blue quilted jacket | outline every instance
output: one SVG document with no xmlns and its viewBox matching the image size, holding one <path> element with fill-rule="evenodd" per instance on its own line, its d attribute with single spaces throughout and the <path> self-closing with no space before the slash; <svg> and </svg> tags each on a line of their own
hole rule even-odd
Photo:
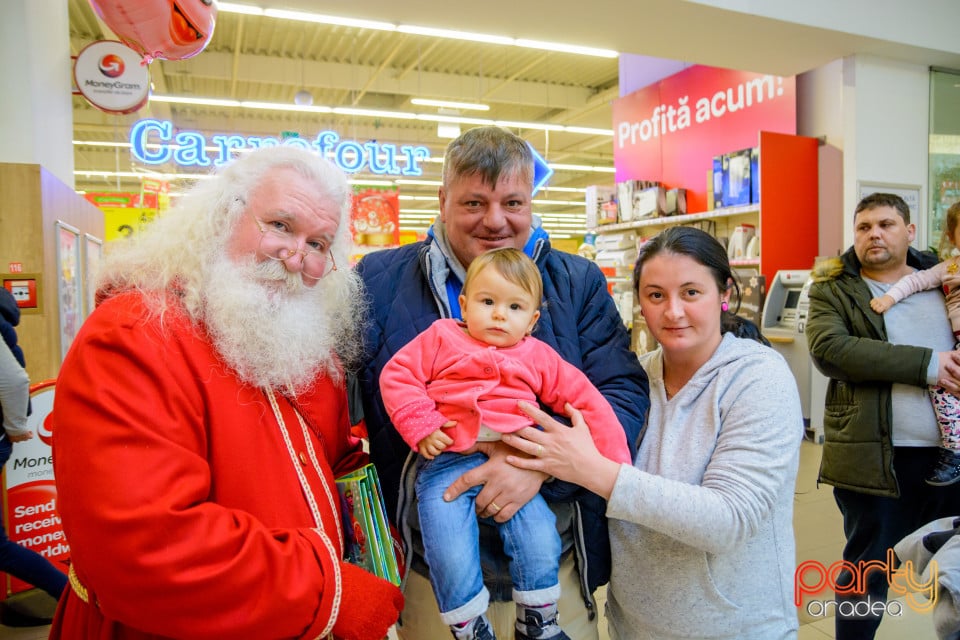
<svg viewBox="0 0 960 640">
<path fill-rule="evenodd" d="M 448 296 L 436 279 L 427 276 L 436 270 L 437 250 L 430 251 L 431 240 L 366 255 L 356 267 L 364 282 L 370 305 L 370 319 L 365 332 L 366 358 L 358 379 L 372 458 L 378 469 L 388 509 L 406 539 L 410 533 L 405 525 L 416 457 L 391 424 L 381 398 L 378 380 L 383 366 L 404 345 L 450 310 L 437 307 Z M 564 359 L 581 369 L 611 404 L 624 429 L 634 453 L 649 405 L 647 378 L 629 344 L 629 335 L 606 288 L 606 281 L 596 265 L 580 257 L 551 250 L 547 239 L 538 241 L 532 255 L 543 276 L 545 302 L 533 335 L 553 347 Z M 573 540 L 581 576 L 584 599 L 592 607 L 592 592 L 609 579 L 610 557 L 604 500 L 575 485 L 557 481 L 544 484 L 541 492 L 549 502 L 570 502 L 574 504 Z M 422 568 L 415 556 L 410 563 L 414 569 Z M 416 557 L 417 544 L 405 541 Z"/>
</svg>

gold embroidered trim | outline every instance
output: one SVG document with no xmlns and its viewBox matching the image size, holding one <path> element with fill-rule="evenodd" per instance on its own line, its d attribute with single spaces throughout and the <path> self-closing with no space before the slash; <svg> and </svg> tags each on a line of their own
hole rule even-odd
<svg viewBox="0 0 960 640">
<path fill-rule="evenodd" d="M 89 592 L 80 581 L 75 571 L 73 564 L 70 564 L 68 572 L 68 581 L 73 591 L 83 602 L 88 604 L 90 603 Z"/>
<path fill-rule="evenodd" d="M 272 409 L 305 498 L 311 511 L 316 526 L 315 530 L 326 548 L 329 555 L 334 561 L 334 580 L 336 585 L 330 617 L 327 624 L 320 635 L 321 638 L 332 637 L 332 629 L 338 616 L 342 595 L 342 581 L 337 551 L 324 531 L 320 512 L 315 498 L 302 467 L 298 462 L 298 457 L 295 451 L 285 422 L 272 389 L 263 389 Z M 340 512 L 324 477 L 310 440 L 305 422 L 297 409 L 291 402 L 291 407 L 298 419 L 303 433 L 304 440 L 316 473 L 325 492 L 330 508 L 336 523 L 338 535 L 343 545 L 343 535 L 340 528 L 339 517 Z"/>
</svg>

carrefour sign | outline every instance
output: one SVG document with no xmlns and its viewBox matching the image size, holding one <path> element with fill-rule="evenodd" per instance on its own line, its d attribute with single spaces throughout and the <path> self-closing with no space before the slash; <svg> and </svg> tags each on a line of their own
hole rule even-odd
<svg viewBox="0 0 960 640">
<path fill-rule="evenodd" d="M 144 164 L 154 165 L 172 162 L 181 166 L 198 166 L 221 165 L 230 162 L 232 150 L 246 150 L 284 145 L 302 148 L 331 158 L 334 163 L 347 173 L 366 172 L 382 175 L 419 176 L 423 174 L 421 163 L 430 158 L 430 150 L 424 146 L 383 144 L 376 141 L 359 142 L 351 140 L 341 140 L 338 133 L 328 130 L 319 132 L 313 140 L 297 137 L 283 138 L 231 135 L 227 134 L 207 136 L 198 131 L 184 130 L 174 133 L 173 122 L 166 120 L 144 119 L 135 123 L 130 132 L 130 140 L 133 156 Z"/>
</svg>

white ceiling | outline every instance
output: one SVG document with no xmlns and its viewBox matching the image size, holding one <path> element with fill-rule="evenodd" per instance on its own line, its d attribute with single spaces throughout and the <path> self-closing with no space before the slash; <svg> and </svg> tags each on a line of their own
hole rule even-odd
<svg viewBox="0 0 960 640">
<path fill-rule="evenodd" d="M 425 97 L 488 103 L 492 111 L 473 115 L 490 119 L 611 129 L 611 101 L 619 95 L 618 60 L 366 29 L 220 12 L 212 41 L 200 55 L 184 61 L 155 61 L 150 68 L 155 94 L 292 103 L 295 92 L 308 89 L 317 105 L 435 113 L 433 108 L 410 105 L 410 98 Z M 489 0 L 473 5 L 433 0 L 360 0 L 350 3 L 310 0 L 255 0 L 247 4 L 374 20 L 589 46 L 654 57 L 646 62 L 656 68 L 657 58 L 792 76 L 848 55 L 871 54 L 924 64 L 960 68 L 960 39 L 945 32 L 960 23 L 960 3 L 953 0 L 920 0 L 909 4 L 895 0 L 810 0 L 804 3 L 769 1 L 597 0 L 559 0 L 551 3 Z M 310 138 L 323 129 L 335 129 L 344 139 L 425 145 L 439 158 L 447 141 L 437 137 L 435 122 L 152 103 L 137 113 L 124 116 L 103 113 L 74 96 L 74 139 L 91 142 L 126 142 L 130 125 L 145 116 L 172 120 L 177 128 L 214 133 L 279 136 L 281 131 L 297 131 Z M 515 128 L 553 163 L 612 168 L 612 136 Z M 127 148 L 75 144 L 75 170 L 80 171 L 137 171 Z M 74 55 L 93 40 L 113 37 L 84 0 L 68 0 L 71 46 Z M 537 212 L 583 217 L 583 192 L 544 191 Z M 550 183 L 553 187 L 580 189 L 589 184 L 613 184 L 612 172 L 559 169 Z M 401 185 L 401 194 L 419 199 L 401 201 L 401 208 L 435 210 L 436 185 Z M 75 185 L 86 190 L 137 190 L 137 181 L 114 177 L 88 178 L 79 173 Z M 438 180 L 440 163 L 428 163 L 424 180 Z M 162 171 L 186 173 L 172 165 Z"/>
</svg>

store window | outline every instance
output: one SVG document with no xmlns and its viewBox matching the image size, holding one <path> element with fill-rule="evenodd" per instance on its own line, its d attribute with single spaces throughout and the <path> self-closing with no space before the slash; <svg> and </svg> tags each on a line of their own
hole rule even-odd
<svg viewBox="0 0 960 640">
<path fill-rule="evenodd" d="M 935 69 L 931 71 L 930 96 L 929 182 L 931 198 L 928 223 L 930 246 L 939 248 L 947 209 L 956 202 L 960 201 L 960 71 Z"/>
</svg>

